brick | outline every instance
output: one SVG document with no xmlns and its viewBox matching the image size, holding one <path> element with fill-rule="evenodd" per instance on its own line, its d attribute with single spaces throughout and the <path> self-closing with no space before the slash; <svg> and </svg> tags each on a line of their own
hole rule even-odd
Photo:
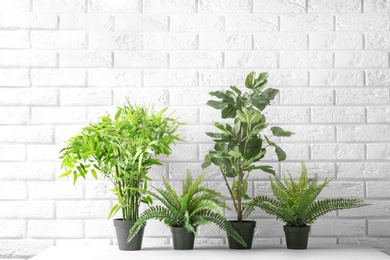
<svg viewBox="0 0 390 260">
<path fill-rule="evenodd" d="M 352 209 L 344 210 L 340 210 L 339 212 L 339 216 L 358 217 L 389 217 L 390 215 L 390 209 L 388 206 L 389 201 L 383 200 L 365 200 L 365 202 L 369 204 L 363 207 Z"/>
<path fill-rule="evenodd" d="M 197 142 L 201 143 L 205 143 L 210 142 L 211 139 L 204 133 L 207 132 L 213 131 L 215 130 L 214 126 L 189 125 L 185 125 L 180 127 L 177 132 L 181 137 L 183 139 L 191 143 L 197 143 Z"/>
<path fill-rule="evenodd" d="M 199 49 L 204 50 L 222 50 L 220 49 L 227 50 L 250 50 L 252 45 L 251 41 L 251 35 L 249 34 L 219 33 L 207 33 L 203 34 L 200 34 L 199 41 Z"/>
<path fill-rule="evenodd" d="M 107 238 L 105 239 L 56 239 L 56 246 L 110 246 L 111 244 L 111 240 Z"/>
<path fill-rule="evenodd" d="M 384 143 L 380 143 L 378 144 L 375 143 L 371 144 L 367 144 L 367 159 L 372 160 L 386 160 L 390 159 L 390 144 Z"/>
<path fill-rule="evenodd" d="M 310 73 L 310 85 L 315 87 L 324 86 L 333 86 L 337 87 L 344 86 L 354 87 L 359 86 L 364 86 L 364 72 L 357 70 L 311 70 Z"/>
<path fill-rule="evenodd" d="M 252 245 L 253 247 L 257 246 L 268 245 L 280 245 L 280 238 L 264 238 L 266 239 L 258 238 L 254 238 L 253 241 Z"/>
<path fill-rule="evenodd" d="M 0 48 L 22 49 L 30 47 L 28 31 L 0 31 Z"/>
<path fill-rule="evenodd" d="M 332 105 L 334 102 L 334 91 L 331 89 L 305 89 L 282 89 L 280 92 L 281 104 L 296 105 L 307 105 L 311 104 L 316 105 Z"/>
<path fill-rule="evenodd" d="M 178 144 L 173 147 L 172 148 L 172 153 L 169 157 L 168 159 L 174 161 L 197 161 L 198 159 L 198 149 L 197 145 L 191 144 Z"/>
<path fill-rule="evenodd" d="M 94 121 L 98 118 L 102 116 L 109 115 L 107 114 L 114 115 L 116 112 L 116 108 L 113 106 L 102 106 L 104 107 L 98 106 L 100 107 L 88 107 L 87 110 L 87 120 L 91 120 Z"/>
<path fill-rule="evenodd" d="M 385 236 L 389 234 L 390 230 L 390 221 L 388 220 L 382 220 L 377 219 L 373 220 L 368 220 L 368 235 L 381 236 Z"/>
<path fill-rule="evenodd" d="M 140 50 L 142 45 L 142 35 L 140 34 L 123 33 L 113 32 L 91 32 L 87 35 L 89 36 L 89 49 L 96 50 Z"/>
<path fill-rule="evenodd" d="M 280 68 L 302 68 L 306 69 L 317 68 L 333 68 L 333 54 L 328 52 L 282 52 L 280 59 Z"/>
<path fill-rule="evenodd" d="M 265 237 L 271 237 L 273 238 L 278 237 L 280 238 L 284 236 L 283 225 L 279 220 L 269 219 L 261 219 L 261 221 L 258 221 L 256 226 L 255 233 L 255 237 L 260 237 L 258 236 Z"/>
<path fill-rule="evenodd" d="M 27 197 L 27 193 L 26 184 L 22 182 L 17 182 L 3 181 L 0 185 L 0 198 L 3 200 L 15 200 L 26 199 Z"/>
<path fill-rule="evenodd" d="M 295 134 L 290 137 L 281 139 L 283 143 L 296 142 L 314 142 L 333 141 L 335 140 L 334 127 L 329 125 L 291 125 L 287 126 L 282 127 L 287 129 Z"/>
<path fill-rule="evenodd" d="M 112 98 L 112 91 L 108 89 L 86 88 L 79 89 L 69 88 L 65 89 L 60 89 L 60 104 L 63 105 L 110 105 Z"/>
<path fill-rule="evenodd" d="M 367 49 L 389 49 L 390 47 L 390 33 L 386 32 L 380 32 L 378 33 L 367 33 L 366 36 L 366 43 Z"/>
<path fill-rule="evenodd" d="M 336 177 L 334 163 L 314 162 L 306 162 L 305 165 L 308 171 L 309 178 L 314 178 L 316 174 L 321 181 L 325 179 L 332 179 Z M 302 167 L 300 163 L 282 163 L 281 166 L 281 170 L 282 174 L 286 174 L 287 177 L 289 172 L 293 177 L 293 178 L 297 179 L 299 178 L 301 173 Z"/>
<path fill-rule="evenodd" d="M 0 205 L 2 209 L 0 215 L 2 218 L 11 219 L 38 218 L 54 218 L 54 202 L 50 201 L 0 201 Z"/>
<path fill-rule="evenodd" d="M 143 4 L 143 12 L 148 13 L 159 13 L 163 12 L 168 13 L 195 13 L 196 11 L 196 5 L 197 5 L 195 0 L 156 0 L 145 0 Z"/>
<path fill-rule="evenodd" d="M 302 33 L 294 33 L 266 32 L 268 33 L 254 34 L 254 49 L 257 50 L 302 50 L 307 49 L 308 42 L 307 38 L 308 38 L 306 34 Z"/>
<path fill-rule="evenodd" d="M 26 156 L 26 149 L 24 145 L 0 145 L 0 161 L 20 161 L 25 160 Z M 6 178 L 8 177 L 4 176 L 0 175 L 0 178 Z M 0 164 L 0 169 L 2 165 L 3 164 Z M 2 171 L 5 172 L 7 171 Z M 8 176 L 11 177 L 13 176 Z"/>
<path fill-rule="evenodd" d="M 338 140 L 341 141 L 390 141 L 390 138 L 388 134 L 390 127 L 389 125 L 358 125 L 356 126 L 337 126 Z"/>
<path fill-rule="evenodd" d="M 57 55 L 53 52 L 41 51 L 19 50 L 0 50 L 0 67 L 51 67 L 56 66 L 57 59 Z"/>
<path fill-rule="evenodd" d="M 114 56 L 115 63 L 115 67 L 139 68 L 166 68 L 168 64 L 168 54 L 165 52 L 127 52 L 124 51 L 120 52 L 115 52 L 115 58 Z"/>
<path fill-rule="evenodd" d="M 195 238 L 195 244 L 198 245 L 220 245 L 224 244 L 224 239 L 220 238 L 201 238 L 197 237 L 199 238 Z"/>
<path fill-rule="evenodd" d="M 314 236 L 347 236 L 345 235 L 352 236 L 365 236 L 365 228 L 366 228 L 364 220 L 348 219 L 320 219 L 313 224 L 311 228 L 311 234 Z"/>
<path fill-rule="evenodd" d="M 58 126 L 55 126 L 55 144 L 64 144 L 64 142 L 76 134 L 79 133 L 81 128 L 85 126 L 86 125 L 62 125 Z"/>
<path fill-rule="evenodd" d="M 190 70 L 174 70 L 168 69 L 170 70 L 162 70 L 144 71 L 144 85 L 148 87 L 170 87 L 197 86 L 197 75 L 196 71 Z"/>
<path fill-rule="evenodd" d="M 364 3 L 364 12 L 386 12 L 390 11 L 390 3 L 389 3 L 386 1 L 367 0 L 365 0 Z"/>
<path fill-rule="evenodd" d="M 357 104 L 360 105 L 366 104 L 367 105 L 372 105 L 389 104 L 389 93 L 387 89 L 370 88 L 362 89 L 350 89 L 344 88 L 346 89 L 336 89 L 336 104 L 339 105 Z"/>
<path fill-rule="evenodd" d="M 273 70 L 270 74 L 268 80 L 268 87 L 273 87 L 278 89 L 281 87 L 302 87 L 309 86 L 309 77 L 307 72 L 302 70 Z"/>
<path fill-rule="evenodd" d="M 225 20 L 223 16 L 215 15 L 170 15 L 170 31 L 177 32 L 214 32 L 223 31 L 225 27 Z"/>
<path fill-rule="evenodd" d="M 164 89 L 142 88 L 136 89 L 134 88 L 130 90 L 128 89 L 114 89 L 114 105 L 121 105 L 126 103 L 126 99 L 133 103 L 142 104 L 148 104 L 152 103 L 155 105 L 168 105 L 168 100 L 169 94 L 168 90 Z"/>
<path fill-rule="evenodd" d="M 116 17 L 115 23 L 115 27 L 116 31 L 121 31 L 142 32 L 155 32 L 168 31 L 168 17 L 164 15 L 129 15 L 127 16 L 121 15 Z M 171 18 L 171 23 L 173 23 L 174 17 Z"/>
<path fill-rule="evenodd" d="M 111 209 L 110 205 L 110 201 L 56 201 L 56 215 L 58 219 L 70 218 L 83 219 L 90 219 L 103 218 L 107 217 Z"/>
<path fill-rule="evenodd" d="M 190 67 L 209 68 L 217 68 L 222 67 L 223 62 L 222 59 L 222 52 L 172 52 L 170 55 L 170 64 L 172 68 L 186 68 Z M 188 62 L 190 59 L 191 63 Z"/>
<path fill-rule="evenodd" d="M 352 0 L 346 1 L 340 0 L 336 0 L 329 4 L 329 2 L 325 0 L 309 0 L 308 5 L 308 12 L 311 13 L 360 13 L 362 8 L 361 5 L 361 1 L 359 0 Z"/>
<path fill-rule="evenodd" d="M 112 183 L 108 181 L 87 181 L 86 183 L 85 181 L 86 198 L 91 199 L 117 199 L 116 195 L 112 192 L 110 191 L 114 188 Z M 107 215 L 108 217 L 108 212 Z"/>
<path fill-rule="evenodd" d="M 0 142 L 15 143 L 33 143 L 38 142 L 47 143 L 53 141 L 53 128 L 50 126 L 1 126 L 0 129 L 2 134 L 0 138 Z"/>
<path fill-rule="evenodd" d="M 354 15 L 338 15 L 336 18 L 336 30 L 339 31 L 389 31 L 389 19 L 387 15 L 383 14 L 356 14 Z"/>
<path fill-rule="evenodd" d="M 356 49 L 363 49 L 363 35 L 359 33 L 313 33 L 309 35 L 309 49 L 327 49 L 329 50 L 336 49 L 334 50 L 341 49 L 351 50 Z"/>
<path fill-rule="evenodd" d="M 203 70 L 201 71 L 200 72 L 200 86 L 221 87 L 227 88 L 227 86 L 233 85 L 239 87 L 243 85 L 244 85 L 245 78 L 247 74 L 247 71 L 237 70 Z"/>
<path fill-rule="evenodd" d="M 45 239 L 12 239 L 10 240 L 0 240 L 0 252 L 1 252 L 0 256 L 9 257 L 23 257 L 21 258 L 27 257 L 31 257 L 37 254 L 54 245 L 54 241 Z"/>
<path fill-rule="evenodd" d="M 26 234 L 26 221 L 22 220 L 0 220 L 0 227 L 2 231 L 0 235 L 1 238 L 23 238 Z"/>
<path fill-rule="evenodd" d="M 390 195 L 390 188 L 389 190 L 390 181 L 367 181 L 366 185 L 367 189 L 367 197 L 373 197 L 384 198 L 388 198 Z"/>
<path fill-rule="evenodd" d="M 86 11 L 86 7 L 85 2 L 84 2 L 77 0 L 33 0 L 33 11 L 35 12 L 56 13 L 82 13 Z"/>
<path fill-rule="evenodd" d="M 200 108 L 200 123 L 202 124 L 206 124 L 211 125 L 213 121 L 217 121 L 223 124 L 228 123 L 232 123 L 232 120 L 230 119 L 222 119 L 221 116 L 221 111 L 213 108 L 209 106 L 205 106 Z"/>
<path fill-rule="evenodd" d="M 325 31 L 333 31 L 334 26 L 333 21 L 333 16 L 325 14 L 307 14 L 303 15 L 285 15 L 281 16 L 280 31 L 295 31 L 304 32 Z"/>
<path fill-rule="evenodd" d="M 70 181 L 57 181 L 35 182 L 29 182 L 28 184 L 29 198 L 36 199 L 73 199 L 82 198 L 82 187 L 81 182 L 73 186 L 72 183 L 74 182 Z M 42 191 L 46 191 L 43 193 Z"/>
<path fill-rule="evenodd" d="M 348 198 L 362 198 L 364 195 L 364 187 L 362 182 L 356 181 L 334 181 L 329 184 L 327 188 L 325 188 L 319 196 L 319 197 L 324 198 L 341 198 L 339 197 Z"/>
<path fill-rule="evenodd" d="M 269 15 L 244 15 L 240 16 L 237 15 L 233 16 L 228 16 L 226 19 L 226 31 L 243 32 L 250 32 L 267 31 L 265 32 L 274 31 L 278 31 L 279 26 L 279 22 L 277 16 Z"/>
<path fill-rule="evenodd" d="M 253 4 L 253 12 L 256 13 L 289 13 L 305 13 L 306 11 L 306 4 L 304 0 L 283 1 L 261 0 L 259 1 L 254 1 Z"/>
<path fill-rule="evenodd" d="M 76 238 L 82 236 L 82 220 L 29 220 L 28 223 L 28 233 L 29 237 L 46 238 Z"/>
<path fill-rule="evenodd" d="M 93 13 L 114 13 L 118 12 L 122 13 L 125 12 L 132 13 L 136 13 L 140 12 L 141 4 L 139 0 L 130 1 L 124 0 L 90 0 L 88 4 L 88 12 Z"/>
<path fill-rule="evenodd" d="M 86 49 L 86 36 L 85 32 L 79 31 L 32 31 L 31 34 L 31 41 L 33 49 L 66 49 L 71 50 Z"/>
<path fill-rule="evenodd" d="M 29 89 L 0 89 L 0 104 L 3 105 L 53 105 L 57 104 L 57 99 L 58 91 L 54 89 L 33 89 L 27 88 Z"/>
<path fill-rule="evenodd" d="M 112 59 L 112 53 L 103 51 L 62 51 L 60 54 L 60 67 L 71 67 L 75 66 L 80 67 L 111 67 L 113 62 Z"/>
<path fill-rule="evenodd" d="M 49 180 L 53 178 L 56 169 L 56 165 L 52 163 L 48 162 L 2 162 L 0 165 L 0 169 L 3 174 L 0 174 L 0 179 L 5 180 Z M 23 150 L 21 156 L 26 157 Z"/>
<path fill-rule="evenodd" d="M 148 238 L 144 237 L 143 240 L 143 245 L 145 245 L 145 247 L 150 246 L 160 246 L 169 245 L 170 243 L 169 239 L 167 238 L 155 238 L 157 237 L 150 238 L 152 237 Z M 196 240 L 195 238 L 195 242 L 196 244 Z"/>
<path fill-rule="evenodd" d="M 166 114 L 169 115 L 173 112 L 172 116 L 178 118 L 179 121 L 185 124 L 198 124 L 199 122 L 199 113 L 197 108 L 195 107 L 189 107 L 173 106 L 169 106 L 169 108 Z"/>
<path fill-rule="evenodd" d="M 390 122 L 390 108 L 388 107 L 368 107 L 367 110 L 367 119 L 368 123 L 386 123 Z"/>
<path fill-rule="evenodd" d="M 156 220 L 150 220 L 146 223 L 148 224 L 145 226 L 144 236 L 146 237 L 151 236 L 155 236 L 155 234 L 159 234 L 161 236 L 171 236 L 171 232 L 169 227 L 168 227 L 162 222 L 160 222 Z"/>
<path fill-rule="evenodd" d="M 365 109 L 362 107 L 313 107 L 311 110 L 311 122 L 316 123 L 365 123 Z"/>
<path fill-rule="evenodd" d="M 33 86 L 51 86 L 55 87 L 68 86 L 84 86 L 86 81 L 86 73 L 84 69 L 31 69 L 31 78 Z"/>
<path fill-rule="evenodd" d="M 178 89 L 172 90 L 170 92 L 170 105 L 205 105 L 207 101 L 210 97 L 208 93 L 209 89 L 205 90 L 206 89 L 188 88 L 182 88 Z"/>
<path fill-rule="evenodd" d="M 313 144 L 312 147 L 312 153 L 311 158 L 314 160 L 363 160 L 365 156 L 364 148 L 364 144 Z"/>
<path fill-rule="evenodd" d="M 0 124 L 25 124 L 29 122 L 29 113 L 30 113 L 28 108 L 22 107 L 16 108 L 18 107 L 0 107 Z"/>
<path fill-rule="evenodd" d="M 187 172 L 187 170 L 189 170 L 194 178 L 199 177 L 204 171 L 201 167 L 201 163 L 179 162 L 171 162 L 169 165 L 169 171 L 168 176 L 170 180 L 184 180 Z M 221 174 L 218 168 L 217 168 L 213 166 L 208 168 L 207 169 L 207 174 L 206 179 L 209 180 L 217 180 L 221 178 Z M 207 186 L 210 187 L 210 182 L 208 182 Z"/>
<path fill-rule="evenodd" d="M 25 87 L 30 85 L 29 75 L 29 71 L 26 69 L 0 69 L 0 86 L 5 87 Z"/>
<path fill-rule="evenodd" d="M 22 13 L 15 13 L 11 14 L 0 14 L 0 29 L 54 29 L 58 28 L 58 17 L 53 14 L 44 14 Z"/>
<path fill-rule="evenodd" d="M 199 12 L 202 13 L 249 13 L 251 8 L 251 5 L 249 0 L 231 0 L 228 4 L 223 0 L 200 0 L 199 5 Z"/>
<path fill-rule="evenodd" d="M 90 31 L 114 31 L 114 16 L 104 15 L 96 15 L 89 13 L 88 14 L 66 15 L 61 15 L 59 25 L 60 29 L 84 29 Z"/>
<path fill-rule="evenodd" d="M 367 86 L 374 87 L 385 87 L 389 85 L 390 83 L 390 70 L 367 70 L 367 79 L 366 77 L 367 83 L 366 81 Z"/>
<path fill-rule="evenodd" d="M 141 86 L 141 73 L 135 71 L 124 69 L 89 69 L 88 72 L 88 86 L 107 87 L 137 87 Z"/>
<path fill-rule="evenodd" d="M 0 12 L 4 13 L 9 12 L 26 12 L 30 11 L 30 9 L 31 5 L 30 0 L 5 0 L 7 1 L 2 1 L 0 8 Z"/>
<path fill-rule="evenodd" d="M 38 108 L 32 108 L 31 113 L 31 122 L 34 124 L 55 124 L 78 123 L 84 123 L 86 118 L 86 108 L 80 108 L 60 107 L 52 108 L 54 107 L 47 108 L 36 107 Z"/>
<path fill-rule="evenodd" d="M 108 237 L 115 237 L 115 229 L 112 220 L 100 220 L 90 219 L 92 220 L 85 221 L 85 236 L 88 238 L 99 237 L 97 238 Z M 149 220 L 148 222 L 147 226 L 148 224 L 149 226 Z"/>
<path fill-rule="evenodd" d="M 230 68 L 254 67 L 267 68 L 276 68 L 278 65 L 278 54 L 274 52 L 260 52 L 248 51 L 244 52 L 232 51 L 226 51 L 225 54 L 225 67 Z"/>
<path fill-rule="evenodd" d="M 338 178 L 389 178 L 390 174 L 390 163 L 370 162 L 353 162 L 349 163 L 337 163 L 338 171 Z"/>
<path fill-rule="evenodd" d="M 302 123 L 309 122 L 310 114 L 310 112 L 308 108 L 302 107 L 291 107 L 275 106 L 264 110 L 263 113 L 266 117 L 268 122 L 272 124 L 283 123 Z"/>
<path fill-rule="evenodd" d="M 144 33 L 144 39 L 143 48 L 146 50 L 196 50 L 198 46 L 198 38 L 196 34 L 188 33 L 177 34 L 165 33 Z"/>
<path fill-rule="evenodd" d="M 370 67 L 375 68 L 384 67 L 388 67 L 389 61 L 388 53 L 382 52 L 377 52 L 368 51 L 364 52 L 335 52 L 335 64 L 336 68 L 355 68 Z"/>
<path fill-rule="evenodd" d="M 200 226 L 198 227 L 196 235 L 199 237 L 204 237 L 219 236 L 221 232 L 217 225 L 203 225 L 205 226 Z"/>
</svg>

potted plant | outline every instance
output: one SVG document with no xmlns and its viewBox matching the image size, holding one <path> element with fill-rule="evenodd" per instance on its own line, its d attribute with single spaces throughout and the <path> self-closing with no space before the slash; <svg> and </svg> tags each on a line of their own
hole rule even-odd
<svg viewBox="0 0 390 260">
<path fill-rule="evenodd" d="M 139 217 L 140 202 L 151 203 L 151 197 L 144 195 L 149 178 L 147 174 L 149 169 L 155 165 L 161 165 L 160 159 L 155 156 L 160 154 L 168 155 L 172 152 L 170 146 L 181 138 L 174 133 L 180 124 L 175 119 L 163 116 L 167 108 L 155 113 L 153 108 L 148 108 L 140 106 L 132 106 L 129 102 L 122 107 L 118 107 L 114 118 L 109 115 L 101 117 L 99 121 L 88 125 L 81 129 L 81 132 L 72 137 L 66 142 L 67 146 L 61 150 L 62 167 L 66 171 L 59 177 L 72 176 L 75 184 L 79 177 L 85 178 L 89 172 L 94 178 L 98 179 L 97 172 L 99 172 L 113 183 L 113 192 L 117 195 L 118 202 L 112 208 L 108 216 L 111 219 L 119 210 L 122 214 L 122 219 L 113 219 L 120 250 L 139 250 L 142 245 L 143 231 L 130 243 L 126 243 L 130 228 Z M 139 188 L 136 191 L 130 188 Z"/>
<path fill-rule="evenodd" d="M 290 174 L 282 180 L 275 176 L 274 179 L 270 178 L 271 187 L 275 198 L 271 198 L 267 196 L 259 196 L 254 198 L 251 202 L 247 204 L 246 216 L 254 211 L 254 207 L 259 207 L 267 213 L 276 216 L 276 218 L 281 220 L 285 223 L 284 228 L 287 246 L 288 249 L 306 249 L 307 245 L 310 228 L 310 224 L 314 223 L 318 218 L 332 211 L 360 207 L 367 205 L 360 199 L 348 199 L 340 198 L 332 199 L 316 200 L 317 197 L 325 187 L 329 184 L 330 180 L 326 180 L 322 183 L 318 183 L 318 178 L 317 174 L 312 180 L 309 180 L 307 170 L 304 163 L 302 161 L 302 168 L 299 180 L 295 181 Z"/>
<path fill-rule="evenodd" d="M 220 131 L 217 133 L 205 133 L 209 136 L 213 138 L 215 143 L 214 148 L 205 157 L 202 167 L 205 168 L 213 164 L 219 168 L 227 187 L 231 197 L 237 217 L 237 221 L 232 221 L 233 225 L 246 242 L 247 247 L 244 247 L 228 237 L 229 245 L 230 249 L 250 249 L 252 243 L 254 231 L 256 225 L 256 221 L 245 221 L 243 217 L 246 206 L 242 203 L 250 199 L 247 193 L 248 189 L 248 179 L 251 172 L 255 170 L 261 170 L 268 173 L 275 174 L 273 167 L 266 165 L 261 165 L 255 164 L 263 159 L 268 149 L 273 147 L 279 161 L 286 160 L 286 154 L 277 144 L 271 141 L 271 137 L 290 137 L 293 133 L 276 126 L 270 128 L 272 136 L 266 136 L 263 132 L 269 128 L 264 115 L 263 111 L 277 95 L 278 90 L 271 88 L 265 89 L 268 73 L 261 73 L 256 79 L 256 72 L 251 72 L 246 78 L 245 85 L 248 91 L 244 93 L 235 86 L 231 86 L 230 90 L 210 92 L 210 95 L 217 97 L 218 101 L 211 100 L 206 103 L 213 108 L 221 110 L 222 118 L 232 118 L 233 123 L 224 125 L 214 121 L 214 126 Z"/>
<path fill-rule="evenodd" d="M 195 181 L 188 170 L 186 179 L 182 185 L 182 194 L 179 195 L 162 175 L 162 179 L 166 189 L 153 188 L 158 192 L 145 191 L 150 195 L 159 201 L 162 205 L 157 205 L 151 206 L 143 212 L 130 230 L 129 241 L 131 241 L 145 224 L 148 219 L 156 219 L 164 222 L 167 226 L 171 228 L 174 249 L 179 250 L 186 250 L 193 249 L 196 230 L 198 226 L 212 223 L 216 224 L 220 228 L 226 231 L 232 238 L 244 245 L 246 244 L 230 223 L 226 219 L 223 214 L 222 209 L 227 207 L 224 201 L 225 197 L 220 193 L 205 186 L 200 186 L 207 173 L 202 173 Z"/>
</svg>

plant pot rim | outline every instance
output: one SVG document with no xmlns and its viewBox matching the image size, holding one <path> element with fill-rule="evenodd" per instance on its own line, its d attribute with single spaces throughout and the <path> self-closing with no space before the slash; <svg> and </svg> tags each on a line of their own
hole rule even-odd
<svg viewBox="0 0 390 260">
<path fill-rule="evenodd" d="M 172 233 L 193 233 L 188 231 L 183 227 L 170 227 Z M 193 227 L 196 233 L 197 230 L 197 227 L 196 226 Z"/>
<path fill-rule="evenodd" d="M 310 226 L 300 226 L 296 227 L 294 226 L 290 226 L 284 225 L 283 228 L 285 232 L 297 232 L 295 233 L 302 232 L 309 232 L 310 230 Z"/>
</svg>

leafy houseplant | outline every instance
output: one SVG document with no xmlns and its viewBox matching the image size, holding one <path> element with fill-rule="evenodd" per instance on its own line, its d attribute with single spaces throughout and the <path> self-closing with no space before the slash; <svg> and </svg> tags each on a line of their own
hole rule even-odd
<svg viewBox="0 0 390 260">
<path fill-rule="evenodd" d="M 265 89 L 268 73 L 261 73 L 256 79 L 256 72 L 251 72 L 246 78 L 245 85 L 248 91 L 244 93 L 235 86 L 231 86 L 230 90 L 210 92 L 210 94 L 220 100 L 211 100 L 206 103 L 213 108 L 221 110 L 222 118 L 229 118 L 233 119 L 233 123 L 224 125 L 214 121 L 214 126 L 220 131 L 217 133 L 205 133 L 209 136 L 213 138 L 215 143 L 214 148 L 205 157 L 202 167 L 205 168 L 213 164 L 219 168 L 233 201 L 234 208 L 237 215 L 237 222 L 232 222 L 237 229 L 248 226 L 247 243 L 249 249 L 253 236 L 253 232 L 256 222 L 244 222 L 243 216 L 245 212 L 245 205 L 242 203 L 250 198 L 247 193 L 248 189 L 248 180 L 249 176 L 252 171 L 258 169 L 268 173 L 275 174 L 271 166 L 254 164 L 263 159 L 269 147 L 273 147 L 279 161 L 286 160 L 286 154 L 277 144 L 271 141 L 271 136 L 267 136 L 263 133 L 268 127 L 263 111 L 278 94 L 278 90 L 271 88 Z M 279 127 L 275 126 L 270 128 L 273 136 L 280 137 L 288 137 L 292 135 L 292 132 L 286 131 Z M 233 244 L 229 242 L 230 248 L 244 248 L 237 244 Z M 229 183 L 228 178 L 233 180 Z"/>
<path fill-rule="evenodd" d="M 362 199 L 346 199 L 342 198 L 332 199 L 316 200 L 317 197 L 325 187 L 329 184 L 330 180 L 326 180 L 322 183 L 318 184 L 318 178 L 317 174 L 312 180 L 309 180 L 307 170 L 304 163 L 302 161 L 302 168 L 299 180 L 295 182 L 290 173 L 288 179 L 285 175 L 283 181 L 276 176 L 270 179 L 271 187 L 275 198 L 271 198 L 266 196 L 259 196 L 254 198 L 247 206 L 246 214 L 249 215 L 254 209 L 254 207 L 259 207 L 267 213 L 276 216 L 276 218 L 282 220 L 285 224 L 284 229 L 286 237 L 287 248 L 292 249 L 306 249 L 307 245 L 310 228 L 309 224 L 314 223 L 317 219 L 331 211 L 360 207 L 366 205 Z"/>
<path fill-rule="evenodd" d="M 168 182 L 163 175 L 162 178 L 165 189 L 154 188 L 157 193 L 145 191 L 163 204 L 161 206 L 157 205 L 151 206 L 143 212 L 130 231 L 129 240 L 132 240 L 134 237 L 145 224 L 148 219 L 156 219 L 165 223 L 171 230 L 173 237 L 174 249 L 193 249 L 194 245 L 194 240 L 197 226 L 213 223 L 217 225 L 240 243 L 244 245 L 246 244 L 230 223 L 225 218 L 221 210 L 227 207 L 224 201 L 220 200 L 224 198 L 221 193 L 201 185 L 201 184 L 207 173 L 204 173 L 194 180 L 188 171 L 187 176 L 182 185 L 182 193 L 180 196 Z"/>
<path fill-rule="evenodd" d="M 151 109 L 140 106 L 132 106 L 129 102 L 122 107 L 118 107 L 114 119 L 109 115 L 101 117 L 99 121 L 88 125 L 81 129 L 81 132 L 69 139 L 65 148 L 61 150 L 62 167 L 66 170 L 60 177 L 73 175 L 74 184 L 80 177 L 85 178 L 88 173 L 97 179 L 97 172 L 101 172 L 104 177 L 109 179 L 114 185 L 113 191 L 116 195 L 118 200 L 117 204 L 113 206 L 109 214 L 109 218 L 113 217 L 120 210 L 124 219 L 114 219 L 117 233 L 119 250 L 136 250 L 141 248 L 142 242 L 142 232 L 132 244 L 127 243 L 128 230 L 139 217 L 140 202 L 151 203 L 151 196 L 145 196 L 144 192 L 147 188 L 147 183 L 150 179 L 147 175 L 149 169 L 154 165 L 161 165 L 160 160 L 155 156 L 161 154 L 168 155 L 172 152 L 170 146 L 181 138 L 174 133 L 180 124 L 175 119 L 164 116 L 166 108 L 156 113 Z M 139 188 L 136 192 L 130 188 Z"/>
</svg>

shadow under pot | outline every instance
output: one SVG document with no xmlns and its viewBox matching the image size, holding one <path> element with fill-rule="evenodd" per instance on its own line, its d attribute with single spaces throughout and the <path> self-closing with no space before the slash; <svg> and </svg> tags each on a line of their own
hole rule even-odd
<svg viewBox="0 0 390 260">
<path fill-rule="evenodd" d="M 127 242 L 127 240 L 129 235 L 129 231 L 132 227 L 134 225 L 135 221 L 126 221 L 122 219 L 115 219 L 113 220 L 116 233 L 119 250 L 128 251 L 140 250 L 142 246 L 142 242 L 143 238 L 144 230 L 145 227 L 143 226 L 134 238 L 129 242 Z"/>
<path fill-rule="evenodd" d="M 192 250 L 194 247 L 195 238 L 195 234 L 191 232 L 189 232 L 183 227 L 171 227 L 171 230 L 173 242 L 173 246 L 175 250 Z M 196 227 L 194 227 L 194 228 L 196 232 Z"/>
<path fill-rule="evenodd" d="M 233 238 L 227 234 L 229 247 L 231 249 L 251 249 L 254 235 L 254 231 L 256 227 L 256 221 L 244 221 L 240 222 L 236 221 L 229 221 L 233 226 L 246 243 L 248 247 L 246 247 L 242 245 Z"/>
<path fill-rule="evenodd" d="M 310 226 L 298 227 L 284 226 L 284 229 L 287 247 L 289 249 L 307 249 L 309 234 L 310 230 Z"/>
</svg>

